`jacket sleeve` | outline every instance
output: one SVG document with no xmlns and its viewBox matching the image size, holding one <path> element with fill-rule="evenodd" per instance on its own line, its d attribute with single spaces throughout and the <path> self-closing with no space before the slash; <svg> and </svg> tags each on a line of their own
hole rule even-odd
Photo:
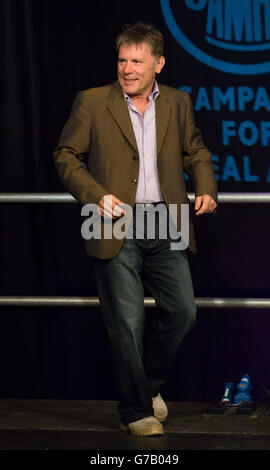
<svg viewBox="0 0 270 470">
<path fill-rule="evenodd" d="M 203 142 L 201 134 L 195 123 L 193 109 L 191 99 L 188 93 L 185 93 L 186 99 L 186 109 L 185 132 L 183 155 L 184 159 L 184 168 L 193 181 L 195 196 L 199 196 L 207 194 L 211 196 L 217 201 L 217 183 L 211 158 L 211 154 Z"/>
<path fill-rule="evenodd" d="M 53 154 L 54 159 L 57 171 L 64 185 L 77 201 L 82 204 L 93 203 L 97 204 L 98 202 L 107 192 L 93 177 L 88 170 L 84 161 L 85 157 L 89 152 L 91 137 L 92 116 L 90 103 L 85 92 L 79 92 L 74 102 L 71 110 L 71 114 L 63 129 L 57 146 Z"/>
</svg>

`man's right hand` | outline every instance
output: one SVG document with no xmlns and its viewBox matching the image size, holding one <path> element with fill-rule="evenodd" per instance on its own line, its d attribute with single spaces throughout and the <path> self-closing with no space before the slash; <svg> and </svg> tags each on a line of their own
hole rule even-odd
<svg viewBox="0 0 270 470">
<path fill-rule="evenodd" d="M 125 204 L 117 198 L 112 194 L 106 194 L 106 195 L 102 197 L 98 203 L 99 211 L 101 215 L 105 218 L 116 219 L 126 214 L 125 210 L 119 206 Z"/>
</svg>

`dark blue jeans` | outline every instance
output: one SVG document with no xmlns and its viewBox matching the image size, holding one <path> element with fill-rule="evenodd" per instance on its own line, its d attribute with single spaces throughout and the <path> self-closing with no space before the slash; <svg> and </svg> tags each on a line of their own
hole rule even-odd
<svg viewBox="0 0 270 470">
<path fill-rule="evenodd" d="M 151 239 L 126 239 L 118 255 L 112 259 L 104 260 L 95 259 L 96 280 L 104 322 L 108 335 L 112 362 L 119 388 L 120 398 L 119 409 L 121 421 L 126 424 L 153 415 L 152 398 L 157 395 L 167 379 L 180 344 L 183 338 L 193 325 L 195 320 L 196 312 L 193 289 L 188 260 L 186 251 L 172 251 L 170 247 L 171 239 L 160 239 L 157 232 L 157 238 Z M 157 308 L 151 312 L 151 321 L 148 321 L 144 306 L 144 285 L 155 299 Z"/>
</svg>

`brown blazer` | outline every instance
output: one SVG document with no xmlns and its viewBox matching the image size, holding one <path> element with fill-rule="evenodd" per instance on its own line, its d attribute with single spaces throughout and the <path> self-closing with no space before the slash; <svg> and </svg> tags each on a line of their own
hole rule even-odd
<svg viewBox="0 0 270 470">
<path fill-rule="evenodd" d="M 62 131 L 58 145 L 54 152 L 54 157 L 57 170 L 67 190 L 83 205 L 89 203 L 97 203 L 106 194 L 112 194 L 125 203 L 133 207 L 135 201 L 139 168 L 138 151 L 128 109 L 118 81 L 108 85 L 79 92 L 72 107 L 71 114 Z M 184 169 L 193 180 L 195 195 L 209 194 L 217 200 L 217 185 L 210 153 L 203 143 L 201 135 L 194 122 L 192 106 L 188 93 L 159 84 L 160 93 L 156 100 L 157 163 L 160 188 L 167 204 L 178 204 L 178 230 L 180 230 L 181 211 L 180 204 L 189 202 L 184 179 Z M 85 242 L 88 254 L 100 258 L 113 258 L 119 251 L 124 240 L 111 239 L 100 240 L 92 239 Z M 192 219 L 190 218 L 189 248 L 195 253 L 196 247 Z"/>
</svg>

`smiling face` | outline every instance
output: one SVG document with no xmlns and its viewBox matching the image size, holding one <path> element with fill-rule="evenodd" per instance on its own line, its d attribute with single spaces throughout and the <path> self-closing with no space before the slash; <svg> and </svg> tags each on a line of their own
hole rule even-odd
<svg viewBox="0 0 270 470">
<path fill-rule="evenodd" d="M 118 76 L 119 82 L 124 91 L 131 97 L 136 97 L 140 96 L 146 98 L 151 93 L 155 79 L 155 75 L 161 71 L 165 62 L 163 55 L 157 60 L 151 53 L 151 48 L 144 42 L 140 44 L 122 44 L 119 49 L 118 62 Z"/>
</svg>

